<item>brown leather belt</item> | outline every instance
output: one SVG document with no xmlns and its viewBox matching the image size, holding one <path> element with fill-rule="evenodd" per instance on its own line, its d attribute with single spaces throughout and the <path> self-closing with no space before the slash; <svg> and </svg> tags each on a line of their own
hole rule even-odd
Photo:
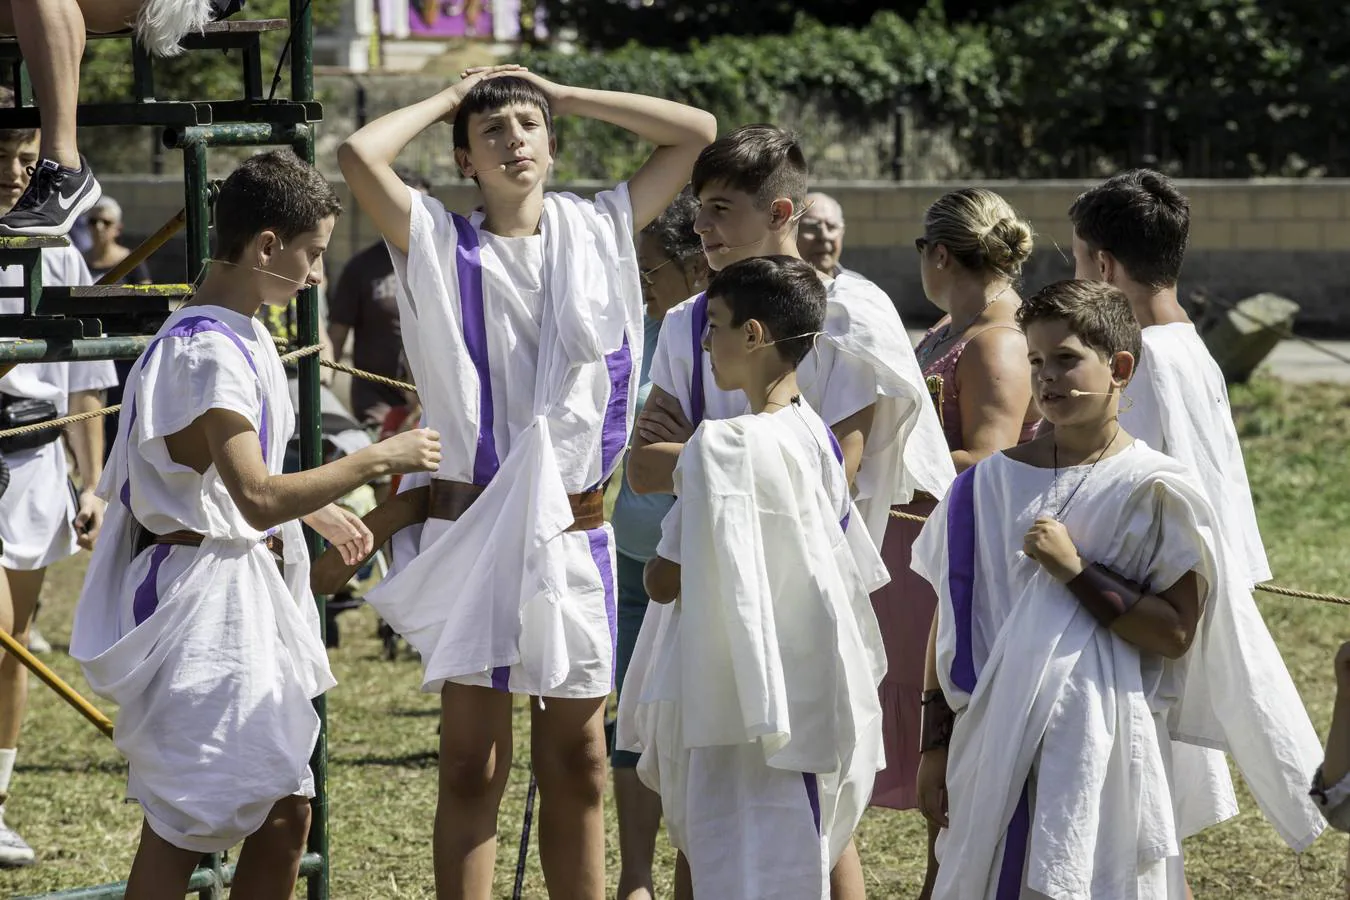
<svg viewBox="0 0 1350 900">
<path fill-rule="evenodd" d="M 155 534 L 142 527 L 140 540 L 136 548 L 137 555 L 149 546 L 157 544 L 167 545 L 200 546 L 205 539 L 203 535 L 187 530 L 178 530 L 164 534 Z M 278 533 L 264 537 L 260 542 L 273 554 L 280 565 L 284 559 L 284 541 Z"/>
<path fill-rule="evenodd" d="M 158 544 L 200 546 L 205 539 L 203 535 L 195 532 L 184 530 L 179 530 L 161 535 L 154 535 L 149 543 Z M 283 558 L 284 541 L 279 534 L 273 534 L 265 537 L 259 542 L 279 558 Z"/>
<path fill-rule="evenodd" d="M 433 478 L 430 487 L 428 502 L 427 517 L 453 521 L 461 517 L 484 491 L 483 486 Z M 603 509 L 604 493 L 603 488 L 580 494 L 568 495 L 574 520 L 568 531 L 591 530 L 603 526 Z"/>
<path fill-rule="evenodd" d="M 484 491 L 482 486 L 448 480 L 432 479 L 431 484 L 394 495 L 362 518 L 374 537 L 373 546 L 377 549 L 384 546 L 395 533 L 407 527 L 423 523 L 430 518 L 454 521 L 461 517 Z M 317 594 L 333 594 L 341 592 L 358 569 L 366 562 L 365 558 L 354 565 L 345 563 L 338 548 L 329 546 L 314 562 L 311 568 L 311 588 Z M 567 531 L 585 531 L 601 527 L 603 523 L 604 488 L 591 491 L 569 496 L 574 521 Z"/>
</svg>

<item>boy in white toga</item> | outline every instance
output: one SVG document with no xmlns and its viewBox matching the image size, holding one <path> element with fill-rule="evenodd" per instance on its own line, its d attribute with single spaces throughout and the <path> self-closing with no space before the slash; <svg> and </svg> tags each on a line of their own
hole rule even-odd
<svg viewBox="0 0 1350 900">
<path fill-rule="evenodd" d="M 387 115 L 358 131 L 340 148 L 339 163 L 357 200 L 388 241 L 400 282 L 402 337 L 427 422 L 444 436 L 445 460 L 429 483 L 406 480 L 391 503 L 413 509 L 396 544 L 397 570 L 365 598 L 422 655 L 424 688 L 443 699 L 439 797 L 434 840 L 436 882 L 442 895 L 487 899 L 492 889 L 498 809 L 511 764 L 513 693 L 532 696 L 533 766 L 539 784 L 541 861 L 551 889 L 559 895 L 600 900 L 604 893 L 604 702 L 612 688 L 617 619 L 612 529 L 603 521 L 603 491 L 627 444 L 643 349 L 642 301 L 633 235 L 663 211 L 686 182 L 698 152 L 715 136 L 715 121 L 707 113 L 657 98 L 555 85 L 513 65 L 467 72 L 464 80 L 418 104 Z M 583 115 L 625 128 L 657 147 L 631 179 L 589 201 L 572 194 L 544 192 L 554 153 L 553 115 Z M 452 120 L 456 161 L 481 187 L 482 207 L 465 218 L 402 184 L 392 166 L 400 150 L 419 133 L 441 120 Z"/>
<path fill-rule="evenodd" d="M 285 307 L 301 288 L 317 284 L 340 204 L 322 176 L 287 150 L 251 157 L 225 181 L 216 204 L 216 258 L 192 300 L 171 315 L 128 376 L 118 436 L 98 490 L 109 510 L 76 611 L 71 650 L 95 691 L 119 704 L 114 741 L 129 763 L 127 796 L 140 804 L 146 816 L 126 895 L 130 899 L 181 897 L 201 856 L 244 842 L 233 884 L 234 897 L 290 897 L 307 837 L 313 781 L 308 764 L 320 729 L 311 700 L 334 685 L 308 583 L 309 561 L 300 518 L 353 559 L 370 551 L 371 535 L 356 517 L 332 503 L 353 488 L 383 474 L 434 469 L 440 458 L 437 437 L 427 429 L 408 432 L 317 469 L 281 475 L 285 448 L 295 426 L 284 369 L 271 339 L 254 315 L 262 304 Z"/>
<path fill-rule="evenodd" d="M 660 795 L 671 839 L 682 855 L 675 895 L 763 900 L 821 900 L 830 896 L 830 876 L 867 804 L 881 755 L 881 710 L 877 691 L 886 663 L 868 593 L 888 578 L 849 492 L 840 443 L 803 397 L 794 373 L 822 335 L 827 293 L 815 270 L 801 259 L 775 256 L 749 259 L 726 267 L 707 288 L 708 328 L 703 340 L 719 390 L 743 391 L 751 407 L 747 414 L 704 421 L 685 444 L 674 474 L 676 503 L 663 523 L 658 555 L 647 563 L 644 581 L 655 604 L 648 609 L 621 700 L 618 740 L 642 752 L 638 776 Z"/>
<path fill-rule="evenodd" d="M 1309 843 L 1319 829 L 1309 823 L 1306 790 L 1263 777 L 1282 762 L 1285 714 L 1253 704 L 1232 689 L 1248 663 L 1238 656 L 1203 652 L 1231 641 L 1236 628 L 1223 526 L 1190 469 L 1123 430 L 1117 410 L 1141 343 L 1125 294 L 1105 284 L 1067 280 L 1048 286 L 1025 301 L 1016 316 L 1027 337 L 1037 403 L 1052 428 L 1027 444 L 995 454 L 960 475 L 914 544 L 913 569 L 931 582 L 940 597 L 935 632 L 929 648 L 918 794 L 923 813 L 945 829 L 936 846 L 941 864 L 932 896 L 941 900 L 1136 897 L 1146 900 L 1183 900 L 1187 896 L 1175 799 L 1180 787 L 1172 749 L 1180 743 L 1229 748 L 1274 824 L 1290 839 Z"/>
</svg>

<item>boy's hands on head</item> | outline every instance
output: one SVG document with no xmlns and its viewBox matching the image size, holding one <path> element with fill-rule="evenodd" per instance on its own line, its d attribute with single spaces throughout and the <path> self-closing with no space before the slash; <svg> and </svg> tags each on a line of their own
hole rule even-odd
<svg viewBox="0 0 1350 900">
<path fill-rule="evenodd" d="M 1064 525 L 1058 521 L 1047 516 L 1039 516 L 1024 538 L 1024 552 L 1043 567 L 1058 581 L 1066 583 L 1082 572 L 1085 566 Z"/>
<path fill-rule="evenodd" d="M 375 445 L 375 449 L 383 454 L 392 474 L 401 474 L 424 471 L 433 472 L 438 469 L 441 461 L 441 446 L 438 432 L 428 428 L 417 428 L 394 435 Z"/>
<path fill-rule="evenodd" d="M 330 504 L 301 519 L 339 550 L 345 564 L 354 565 L 369 557 L 374 552 L 373 535 L 360 518 L 350 511 L 331 502 Z"/>
<path fill-rule="evenodd" d="M 691 438 L 695 429 L 685 416 L 679 402 L 673 397 L 653 393 L 644 407 L 635 424 L 635 430 L 646 443 L 669 443 L 684 444 Z"/>
</svg>

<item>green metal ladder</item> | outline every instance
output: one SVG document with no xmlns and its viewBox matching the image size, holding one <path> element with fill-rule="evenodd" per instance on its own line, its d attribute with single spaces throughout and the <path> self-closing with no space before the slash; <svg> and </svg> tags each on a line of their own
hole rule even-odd
<svg viewBox="0 0 1350 900">
<path fill-rule="evenodd" d="M 156 101 L 152 57 L 127 33 L 88 36 L 92 39 L 129 38 L 132 52 L 134 102 L 80 105 L 76 118 L 80 126 L 142 125 L 162 128 L 164 146 L 183 152 L 186 220 L 187 268 L 183 285 L 50 287 L 43 284 L 41 249 L 69 245 L 67 238 L 0 238 L 0 268 L 22 265 L 25 280 L 20 288 L 0 289 L 0 296 L 24 298 L 23 315 L 0 315 L 0 338 L 22 338 L 0 341 L 0 371 L 22 362 L 121 359 L 134 359 L 141 354 L 176 302 L 188 298 L 208 259 L 212 188 L 207 177 L 207 150 L 213 147 L 287 146 L 312 165 L 315 159 L 315 128 L 322 119 L 322 106 L 314 101 L 311 0 L 290 0 L 290 19 L 221 21 L 182 42 L 189 51 L 235 51 L 241 59 L 243 97 L 224 101 Z M 314 701 L 320 720 L 320 733 L 311 761 L 315 784 L 308 849 L 299 868 L 310 900 L 329 899 L 329 874 L 326 701 L 322 695 Z M 318 357 L 312 353 L 298 361 L 301 465 L 308 469 L 321 464 Z M 0 129 L 38 128 L 39 119 L 17 42 L 0 42 L 0 68 L 9 66 L 18 108 L 0 110 Z M 276 100 L 264 96 L 261 44 L 262 34 L 289 29 L 290 98 Z M 188 893 L 204 900 L 222 900 L 235 870 L 220 853 L 206 856 L 190 880 Z M 312 288 L 299 295 L 297 337 L 302 346 L 319 342 L 318 298 Z M 125 881 L 37 895 L 48 900 L 111 900 L 124 897 Z M 311 555 L 322 550 L 321 540 L 306 527 Z M 326 624 L 325 598 L 318 597 L 319 621 Z"/>
</svg>

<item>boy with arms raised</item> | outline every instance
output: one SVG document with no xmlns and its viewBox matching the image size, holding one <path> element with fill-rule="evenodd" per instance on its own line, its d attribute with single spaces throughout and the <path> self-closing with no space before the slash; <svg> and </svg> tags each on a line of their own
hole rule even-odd
<svg viewBox="0 0 1350 900">
<path fill-rule="evenodd" d="M 1053 284 L 1023 302 L 1016 319 L 1026 332 L 1037 403 L 1053 428 L 1032 441 L 990 456 L 959 476 L 914 545 L 913 566 L 940 595 L 935 637 L 929 648 L 919 786 L 921 810 L 946 830 L 937 843 L 941 865 L 932 896 L 944 900 L 1015 897 L 1132 897 L 1173 900 L 1186 897 L 1172 766 L 1174 740 L 1231 747 L 1263 807 L 1277 823 L 1298 819 L 1305 798 L 1261 775 L 1279 759 L 1281 713 L 1245 703 L 1228 688 L 1245 661 L 1196 653 L 1233 628 L 1223 597 L 1228 579 L 1220 523 L 1191 470 L 1123 430 L 1116 410 L 1140 350 L 1140 335 L 1125 295 L 1107 285 L 1068 280 Z"/>
<path fill-rule="evenodd" d="M 353 193 L 389 242 L 399 276 L 402 336 L 427 422 L 445 436 L 445 459 L 428 486 L 408 482 L 393 503 L 413 505 L 402 541 L 417 552 L 366 598 L 423 656 L 423 689 L 441 693 L 443 722 L 435 841 L 436 879 L 440 896 L 487 898 L 491 892 L 498 808 L 510 766 L 512 693 L 539 697 L 532 706 L 533 764 L 540 788 L 541 860 L 552 893 L 597 900 L 604 895 L 604 701 L 612 689 L 616 618 L 612 530 L 602 521 L 603 490 L 627 442 L 641 359 L 642 305 L 633 235 L 661 213 L 686 182 L 695 158 L 716 132 L 708 113 L 654 98 L 556 85 L 514 66 L 467 72 L 464 80 L 427 100 L 384 117 L 359 130 L 340 149 L 339 160 Z M 626 128 L 657 147 L 631 180 L 590 200 L 544 191 L 555 147 L 553 115 L 582 114 Z M 391 165 L 409 140 L 439 120 L 452 120 L 456 160 L 482 190 L 483 208 L 466 219 L 401 184 Z"/>
<path fill-rule="evenodd" d="M 863 531 L 847 527 L 856 514 L 843 466 L 843 453 L 832 433 L 803 397 L 794 373 L 820 336 L 827 304 L 825 288 L 809 263 L 776 255 L 749 259 L 724 268 L 708 287 L 708 328 L 703 342 L 719 389 L 745 392 L 749 413 L 704 421 L 686 443 L 674 475 L 677 502 L 663 522 L 660 546 L 644 572 L 648 594 L 661 605 L 649 607 L 620 704 L 619 741 L 642 751 L 638 775 L 660 795 L 671 838 L 686 862 L 677 872 L 677 897 L 735 897 L 741 900 L 820 900 L 830 895 L 830 876 L 866 806 L 881 753 L 881 712 L 877 689 L 886 663 L 868 593 L 888 580 L 875 547 Z"/>
<path fill-rule="evenodd" d="M 1142 351 L 1135 375 L 1126 390 L 1121 423 L 1151 446 L 1182 462 L 1195 474 L 1224 527 L 1220 536 L 1228 545 L 1227 559 L 1235 566 L 1232 596 L 1226 599 L 1240 625 L 1240 637 L 1230 646 L 1200 649 L 1205 652 L 1245 654 L 1250 664 L 1242 682 L 1252 701 L 1285 711 L 1288 720 L 1280 769 L 1268 773 L 1292 787 L 1315 765 L 1320 752 L 1316 733 L 1251 594 L 1251 586 L 1271 578 L 1222 373 L 1178 301 L 1177 286 L 1188 240 L 1189 202 L 1168 178 L 1150 170 L 1133 170 L 1114 177 L 1081 195 L 1070 208 L 1077 278 L 1107 282 L 1123 291 L 1142 330 Z M 1178 807 L 1183 837 L 1238 814 L 1227 761 L 1217 749 L 1182 745 L 1177 748 Z M 1283 836 L 1297 846 L 1320 822 L 1310 805 L 1301 824 L 1290 823 Z"/>
<path fill-rule="evenodd" d="M 302 519 L 353 559 L 370 550 L 370 531 L 332 501 L 377 475 L 434 469 L 440 454 L 435 432 L 411 431 L 314 470 L 280 475 L 294 420 L 284 369 L 271 339 L 254 315 L 262 304 L 282 307 L 322 277 L 322 258 L 341 206 L 321 175 L 287 150 L 253 156 L 225 181 L 216 205 L 217 257 L 191 301 L 171 315 L 129 375 L 118 436 L 98 491 L 109 504 L 105 532 L 96 549 L 76 611 L 71 650 L 96 692 L 119 703 L 114 742 L 129 761 L 127 796 L 141 804 L 146 817 L 126 896 L 135 899 L 182 897 L 200 856 L 244 842 L 233 886 L 236 897 L 290 898 L 308 830 L 313 781 L 307 765 L 320 728 L 310 700 L 333 685 L 308 580 L 308 556 L 298 520 Z"/>
</svg>

